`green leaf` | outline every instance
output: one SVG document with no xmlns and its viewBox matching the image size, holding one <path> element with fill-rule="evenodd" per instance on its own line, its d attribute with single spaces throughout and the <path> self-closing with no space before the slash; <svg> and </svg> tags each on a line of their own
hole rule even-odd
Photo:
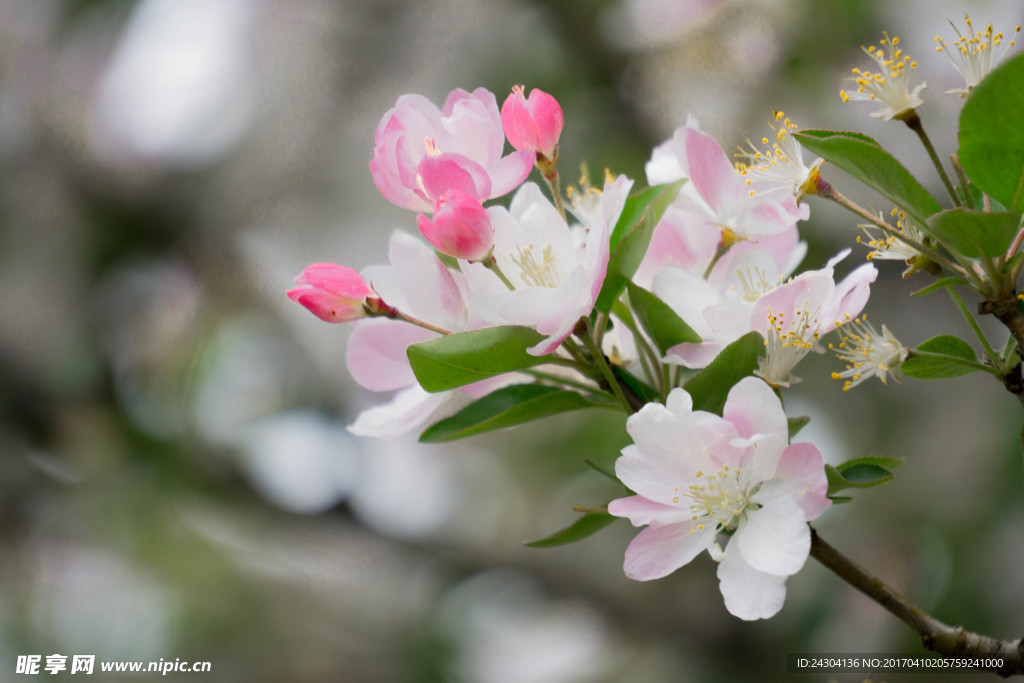
<svg viewBox="0 0 1024 683">
<path fill-rule="evenodd" d="M 912 293 L 911 296 L 916 297 L 922 297 L 938 291 L 943 290 L 948 286 L 953 285 L 968 285 L 969 283 L 966 279 L 960 276 L 948 276 L 940 279 Z"/>
<path fill-rule="evenodd" d="M 894 476 L 892 470 L 904 463 L 903 459 L 896 459 L 883 456 L 868 456 L 851 460 L 836 466 L 825 465 L 826 476 L 828 481 L 828 495 L 831 499 L 834 493 L 849 488 L 869 488 L 890 481 Z"/>
<path fill-rule="evenodd" d="M 960 208 L 937 213 L 929 218 L 928 224 L 932 233 L 944 246 L 969 258 L 996 257 L 1005 253 L 1020 228 L 1021 214 L 1009 212 L 989 213 Z"/>
<path fill-rule="evenodd" d="M 1024 53 L 1018 53 L 988 74 L 973 90 L 963 107 L 960 118 L 959 139 L 960 148 L 958 154 L 961 166 L 974 184 L 1012 211 L 1024 211 L 1024 127 L 1021 123 L 1021 116 L 1024 109 Z"/>
<path fill-rule="evenodd" d="M 673 346 L 686 342 L 698 343 L 702 341 L 700 336 L 681 319 L 675 311 L 654 294 L 630 282 L 627 285 L 630 302 L 638 320 L 663 355 Z"/>
<path fill-rule="evenodd" d="M 578 519 L 571 525 L 545 538 L 524 544 L 534 548 L 548 548 L 573 543 L 585 539 L 621 518 L 605 513 L 592 512 L 584 515 Z"/>
<path fill-rule="evenodd" d="M 971 373 L 981 369 L 973 348 L 963 340 L 951 335 L 940 335 L 922 343 L 912 350 L 902 367 L 904 375 L 920 379 L 939 379 L 955 377 Z"/>
<path fill-rule="evenodd" d="M 516 326 L 502 326 L 452 334 L 409 346 L 407 353 L 413 371 L 420 385 L 428 392 L 438 392 L 455 388 L 504 373 L 530 367 L 547 362 L 546 356 L 533 356 L 526 351 L 545 338 L 532 329 Z"/>
<path fill-rule="evenodd" d="M 941 206 L 904 166 L 870 137 L 857 133 L 820 130 L 805 130 L 793 135 L 807 149 L 852 175 L 890 200 L 904 211 L 920 229 L 927 231 L 927 218 L 942 210 Z"/>
<path fill-rule="evenodd" d="M 765 353 L 764 340 L 758 332 L 750 332 L 724 348 L 710 364 L 686 383 L 684 387 L 693 399 L 693 409 L 706 411 L 721 415 L 729 390 L 742 379 L 753 374 L 758 367 L 758 358 L 763 357 Z"/>
<path fill-rule="evenodd" d="M 473 402 L 455 414 L 434 424 L 425 430 L 420 437 L 420 442 L 433 443 L 450 441 L 498 429 L 509 427 L 565 412 L 592 407 L 603 407 L 618 408 L 618 404 L 611 401 L 596 401 L 588 398 L 579 393 L 539 384 L 518 384 L 499 389 Z"/>
<path fill-rule="evenodd" d="M 611 250 L 606 276 L 596 304 L 598 310 L 607 313 L 635 273 L 647 251 L 654 229 L 684 183 L 685 179 L 669 184 L 652 187 L 628 198 L 611 236 L 610 244 Z"/>
<path fill-rule="evenodd" d="M 787 419 L 788 425 L 788 437 L 790 441 L 811 421 L 811 416 L 800 416 L 789 418 Z"/>
</svg>

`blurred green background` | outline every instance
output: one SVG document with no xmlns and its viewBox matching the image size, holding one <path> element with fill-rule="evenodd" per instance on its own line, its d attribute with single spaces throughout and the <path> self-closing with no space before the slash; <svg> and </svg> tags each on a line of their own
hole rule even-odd
<svg viewBox="0 0 1024 683">
<path fill-rule="evenodd" d="M 322 324 L 283 296 L 298 271 L 315 260 L 361 266 L 384 261 L 391 230 L 415 231 L 414 216 L 381 198 L 368 171 L 375 125 L 400 94 L 417 91 L 440 103 L 453 88 L 490 88 L 500 99 L 518 82 L 554 93 L 566 113 L 560 168 L 571 181 L 581 160 L 642 180 L 649 153 L 691 114 L 729 150 L 763 133 L 775 107 L 802 126 L 864 131 L 890 148 L 940 196 L 939 183 L 906 127 L 869 118 L 867 107 L 841 103 L 838 92 L 851 67 L 868 65 L 858 45 L 877 43 L 883 30 L 900 35 L 928 86 L 921 115 L 943 157 L 954 151 L 958 99 L 941 94 L 960 80 L 931 43 L 964 14 L 1008 32 L 1024 19 L 1021 2 L 746 0 L 135 0 L 0 0 L 0 680 L 13 680 L 18 654 L 95 654 L 98 660 L 209 660 L 212 674 L 166 675 L 165 680 L 276 681 L 642 682 L 786 679 L 786 652 L 923 652 L 911 631 L 812 561 L 790 581 L 786 607 L 771 621 L 746 624 L 727 615 L 707 556 L 657 583 L 633 583 L 621 573 L 622 552 L 634 532 L 624 521 L 577 545 L 546 551 L 522 547 L 573 520 L 572 504 L 602 505 L 621 491 L 583 466 L 584 457 L 610 465 L 627 439 L 620 419 L 577 414 L 443 447 L 354 438 L 344 428 L 359 411 L 384 399 L 357 388 L 344 369 L 345 328 Z M 816 442 L 831 463 L 870 453 L 907 458 L 895 481 L 829 511 L 816 525 L 826 539 L 947 622 L 1008 639 L 1024 633 L 1024 512 L 1020 406 L 996 381 L 975 375 L 939 383 L 865 384 L 846 394 L 828 376 L 839 362 L 825 355 L 804 361 L 786 407 L 813 420 L 800 437 Z M 882 271 L 866 313 L 910 346 L 938 333 L 970 334 L 948 299 L 908 297 L 923 281 L 901 281 L 902 263 L 879 262 Z M 817 267 L 856 237 L 854 220 L 812 198 L 806 267 Z M 844 192 L 879 211 L 891 208 L 827 166 L 825 175 Z M 841 275 L 865 258 L 857 247 Z M 862 680 L 818 674 L 797 680 Z"/>
</svg>

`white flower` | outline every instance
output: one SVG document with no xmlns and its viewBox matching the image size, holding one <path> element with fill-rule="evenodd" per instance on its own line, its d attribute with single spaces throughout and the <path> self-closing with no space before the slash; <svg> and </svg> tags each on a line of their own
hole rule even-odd
<svg viewBox="0 0 1024 683">
<path fill-rule="evenodd" d="M 837 380 L 844 379 L 843 391 L 847 391 L 872 376 L 877 376 L 883 384 L 887 384 L 887 375 L 891 375 L 898 383 L 902 383 L 902 364 L 907 358 L 909 350 L 900 343 L 884 324 L 881 335 L 862 317 L 843 325 L 840 331 L 843 340 L 835 347 L 830 343 L 829 348 L 834 351 L 839 359 L 847 363 L 846 368 L 843 372 L 832 372 L 832 378 Z"/>
<path fill-rule="evenodd" d="M 672 390 L 665 405 L 650 403 L 626 421 L 633 442 L 616 462 L 616 474 L 636 495 L 610 502 L 609 513 L 628 518 L 636 526 L 646 525 L 626 549 L 624 571 L 631 579 L 650 580 L 663 577 L 688 563 L 705 549 L 719 564 L 717 574 L 728 611 L 745 620 L 768 618 L 779 612 L 785 599 L 785 579 L 800 570 L 809 554 L 810 536 L 808 524 L 829 506 L 822 456 L 816 447 L 806 442 L 788 445 L 786 417 L 777 395 L 760 379 L 748 377 L 730 389 L 722 416 L 693 410 L 692 397 L 682 388 Z M 720 531 L 733 534 L 724 552 L 718 542 Z"/>
<path fill-rule="evenodd" d="M 1004 46 L 1004 34 L 994 33 L 992 23 L 988 24 L 984 32 L 979 34 L 975 33 L 970 17 L 965 13 L 964 17 L 967 27 L 967 36 L 963 35 L 955 25 L 950 22 L 958 36 L 951 48 L 941 36 L 935 36 L 936 50 L 945 54 L 956 69 L 965 79 L 966 87 L 948 90 L 945 94 L 956 94 L 966 98 L 976 85 L 1005 58 L 1009 51 L 1015 44 L 1015 40 L 1011 39 Z M 1015 27 L 1014 36 L 1021 31 L 1021 25 Z"/>
<path fill-rule="evenodd" d="M 873 249 L 867 255 L 867 260 L 900 260 L 910 264 L 903 274 L 904 279 L 917 271 L 912 261 L 922 253 L 910 243 L 922 244 L 925 236 L 906 216 L 902 211 L 894 208 L 890 214 L 896 218 L 896 230 L 902 235 L 902 239 L 890 233 L 883 232 L 873 225 L 869 224 L 858 225 L 868 238 L 866 244 Z M 858 235 L 857 242 L 863 244 L 862 238 Z"/>
<path fill-rule="evenodd" d="M 890 38 L 887 32 L 879 47 L 862 47 L 865 53 L 878 64 L 879 72 L 873 73 L 856 68 L 852 70 L 854 77 L 844 79 L 856 83 L 857 91 L 839 91 L 843 101 L 877 101 L 883 107 L 869 115 L 886 120 L 897 119 L 902 120 L 912 115 L 915 109 L 924 103 L 918 94 L 927 86 L 923 82 L 910 91 L 910 75 L 918 63 L 902 53 L 898 37 Z"/>
<path fill-rule="evenodd" d="M 773 114 L 773 121 L 768 123 L 772 129 L 774 141 L 764 136 L 760 143 L 766 147 L 762 150 L 748 139 L 749 152 L 740 147 L 740 152 L 734 156 L 743 159 L 747 159 L 748 163 L 738 162 L 737 169 L 746 178 L 748 186 L 755 180 L 761 180 L 780 183 L 790 188 L 798 203 L 805 194 L 815 194 L 820 176 L 820 168 L 825 160 L 819 157 L 809 166 L 803 163 L 803 149 L 791 134 L 798 128 L 782 111 L 775 110 Z"/>
<path fill-rule="evenodd" d="M 516 193 L 509 208 L 493 207 L 488 209 L 495 232 L 493 256 L 497 265 L 512 286 L 511 290 L 482 265 L 462 262 L 461 266 L 468 279 L 474 298 L 473 309 L 492 323 L 522 325 L 534 328 L 547 337 L 528 351 L 537 356 L 552 353 L 572 331 L 578 320 L 592 311 L 605 277 L 609 256 L 611 233 L 624 206 L 632 181 L 621 175 L 613 184 L 606 185 L 600 202 L 587 229 L 580 227 L 571 229 L 534 183 L 526 183 Z"/>
<path fill-rule="evenodd" d="M 759 298 L 751 313 L 751 327 L 765 338 L 766 357 L 759 359 L 759 370 L 755 373 L 774 387 L 787 386 L 800 380 L 791 374 L 796 365 L 811 351 L 824 352 L 818 343 L 820 337 L 860 314 L 870 294 L 870 283 L 877 278 L 877 269 L 871 264 L 863 264 L 852 272 L 837 285 L 834 280 L 834 265 L 848 254 L 850 250 L 845 250 L 841 254 L 829 261 L 824 269 L 805 272 Z"/>
</svg>

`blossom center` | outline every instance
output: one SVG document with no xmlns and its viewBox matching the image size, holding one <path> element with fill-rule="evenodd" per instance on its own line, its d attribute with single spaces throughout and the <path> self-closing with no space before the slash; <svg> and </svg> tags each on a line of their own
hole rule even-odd
<svg viewBox="0 0 1024 683">
<path fill-rule="evenodd" d="M 685 491 L 673 497 L 673 503 L 681 503 L 683 498 L 688 499 L 692 520 L 700 523 L 690 532 L 704 531 L 706 523 L 713 523 L 717 529 L 730 530 L 734 528 L 744 513 L 749 509 L 757 506 L 748 500 L 751 494 L 741 482 L 739 469 L 733 469 L 726 465 L 716 471 L 708 473 L 701 471 L 696 472 L 697 481 L 687 487 Z"/>
<path fill-rule="evenodd" d="M 742 298 L 746 301 L 752 303 L 757 301 L 761 295 L 766 293 L 774 288 L 773 284 L 769 282 L 763 269 L 755 266 L 749 266 L 745 268 L 737 268 L 735 272 L 739 280 L 742 291 Z"/>
<path fill-rule="evenodd" d="M 525 248 L 517 245 L 517 254 L 510 255 L 510 259 L 519 269 L 520 280 L 527 286 L 534 287 L 556 288 L 561 285 L 561 278 L 558 272 L 553 246 L 549 244 L 544 246 L 539 255 L 539 261 L 535 253 L 537 247 L 531 242 Z"/>
<path fill-rule="evenodd" d="M 766 352 L 765 358 L 759 359 L 759 369 L 756 373 L 773 386 L 786 386 L 799 380 L 791 377 L 791 371 L 810 351 L 816 348 L 821 325 L 819 319 L 820 307 L 811 308 L 806 300 L 803 306 L 794 310 L 791 318 L 787 318 L 784 312 L 773 313 L 769 307 L 768 314 L 768 327 L 765 340 Z"/>
</svg>

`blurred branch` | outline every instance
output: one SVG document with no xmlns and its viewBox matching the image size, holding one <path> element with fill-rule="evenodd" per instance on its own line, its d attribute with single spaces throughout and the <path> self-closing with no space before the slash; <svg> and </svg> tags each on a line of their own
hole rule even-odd
<svg viewBox="0 0 1024 683">
<path fill-rule="evenodd" d="M 839 577 L 869 597 L 920 634 L 923 645 L 928 649 L 947 658 L 968 659 L 998 659 L 1001 666 L 980 666 L 971 668 L 988 670 L 1005 677 L 1024 673 L 1024 639 L 1007 641 L 967 631 L 960 626 L 949 626 L 919 608 L 878 578 L 868 572 L 821 539 L 812 527 L 811 534 L 811 555 Z"/>
</svg>

